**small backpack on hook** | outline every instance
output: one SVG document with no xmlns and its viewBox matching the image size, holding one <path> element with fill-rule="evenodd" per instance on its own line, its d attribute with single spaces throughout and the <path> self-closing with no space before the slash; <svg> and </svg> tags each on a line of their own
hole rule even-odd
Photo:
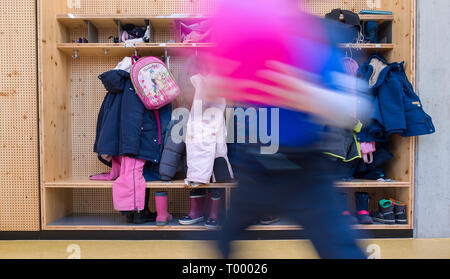
<svg viewBox="0 0 450 279">
<path fill-rule="evenodd" d="M 137 94 L 146 108 L 151 110 L 160 108 L 172 102 L 180 93 L 180 89 L 172 75 L 165 64 L 159 59 L 155 57 L 149 56 L 139 59 L 132 67 L 130 73 L 131 79 Z"/>
</svg>

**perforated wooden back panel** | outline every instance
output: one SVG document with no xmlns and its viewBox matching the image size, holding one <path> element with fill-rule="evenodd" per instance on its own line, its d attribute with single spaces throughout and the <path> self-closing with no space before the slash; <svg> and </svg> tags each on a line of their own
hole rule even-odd
<svg viewBox="0 0 450 279">
<path fill-rule="evenodd" d="M 35 0 L 1 0 L 0 6 L 0 132 L 0 231 L 36 231 L 40 229 L 39 222 L 38 146 L 37 115 L 36 36 L 36 29 Z"/>
<path fill-rule="evenodd" d="M 102 73 L 111 70 L 121 61 L 123 57 L 108 57 L 82 57 L 77 59 L 73 59 L 71 65 L 71 88 L 72 126 L 72 174 L 76 177 L 87 177 L 93 174 L 109 171 L 109 168 L 99 161 L 96 153 L 93 152 L 93 145 L 95 138 L 97 117 L 102 102 L 107 92 L 98 77 Z M 99 189 L 73 189 L 73 213 L 115 213 L 112 203 L 111 190 Z M 182 190 L 169 190 L 169 210 L 174 214 L 178 215 L 186 213 L 189 207 L 188 191 Z M 180 68 L 184 62 L 184 58 L 177 56 L 170 57 L 170 68 L 176 80 L 178 79 Z M 168 27 L 155 32 L 155 40 L 158 42 L 164 42 L 175 37 Z M 113 34 L 114 30 L 99 30 L 99 42 L 107 41 L 109 36 Z M 74 30 L 70 35 L 70 40 L 75 40 L 79 37 L 87 37 L 87 30 Z M 154 190 L 152 190 L 152 195 L 150 205 L 154 210 Z"/>
<path fill-rule="evenodd" d="M 110 15 L 117 14 L 140 15 L 158 15 L 181 14 L 199 14 L 208 15 L 214 12 L 216 5 L 216 0 L 150 0 L 146 1 L 138 0 L 72 0 L 70 12 L 76 14 L 95 14 Z"/>
<path fill-rule="evenodd" d="M 93 146 L 95 138 L 97 118 L 100 107 L 107 92 L 98 77 L 102 73 L 113 69 L 122 58 L 118 57 L 83 57 L 73 60 L 71 70 L 71 95 L 72 117 L 72 172 L 74 177 L 86 177 L 98 173 L 107 171 L 110 169 L 99 161 L 96 153 L 93 152 Z M 170 64 L 170 68 L 176 80 L 179 75 L 179 70 L 184 60 L 180 57 L 171 57 Z"/>
<path fill-rule="evenodd" d="M 112 194 L 111 189 L 73 189 L 73 211 L 75 214 L 80 213 L 84 214 L 89 213 L 99 213 L 104 214 L 119 213 L 113 209 Z M 156 211 L 155 204 L 155 191 L 168 191 L 168 211 L 176 217 L 181 217 L 189 211 L 189 190 L 181 189 L 151 189 L 149 201 L 149 209 L 154 212 Z"/>
<path fill-rule="evenodd" d="M 209 15 L 213 14 L 216 8 L 217 0 L 150 0 L 146 1 L 134 0 L 72 0 L 70 12 L 76 14 L 97 14 L 108 15 L 119 14 L 142 15 L 159 15 L 182 14 L 198 14 Z M 338 8 L 342 8 L 358 12 L 363 9 L 374 9 L 377 0 L 300 0 L 300 5 L 306 8 L 313 13 L 322 15 L 329 12 L 333 9 Z"/>
<path fill-rule="evenodd" d="M 319 15 L 324 15 L 334 9 L 338 8 L 350 10 L 354 12 L 358 12 L 364 9 L 374 9 L 368 6 L 375 2 L 376 4 L 376 0 L 301 0 L 300 3 L 301 7 L 310 12 Z"/>
</svg>

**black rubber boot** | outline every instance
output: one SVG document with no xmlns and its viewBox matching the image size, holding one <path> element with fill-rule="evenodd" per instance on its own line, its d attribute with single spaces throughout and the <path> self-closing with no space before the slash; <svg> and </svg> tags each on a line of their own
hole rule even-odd
<svg viewBox="0 0 450 279">
<path fill-rule="evenodd" d="M 141 224 L 151 222 L 155 222 L 156 220 L 156 213 L 150 211 L 149 206 L 150 193 L 150 189 L 147 188 L 145 194 L 145 202 L 144 209 L 141 211 L 134 214 L 133 223 L 137 224 Z"/>
<path fill-rule="evenodd" d="M 361 224 L 373 224 L 373 221 L 370 215 L 368 207 L 369 205 L 369 194 L 365 192 L 355 192 L 355 197 L 357 216 L 358 222 Z"/>
<path fill-rule="evenodd" d="M 121 212 L 123 216 L 126 216 L 126 222 L 129 224 L 133 224 L 134 222 L 134 218 L 135 212 L 133 211 L 123 211 Z"/>
<path fill-rule="evenodd" d="M 338 199 L 339 205 L 340 206 L 342 211 L 342 215 L 345 216 L 350 224 L 357 224 L 358 222 L 357 218 L 353 216 L 348 208 L 348 197 L 346 193 L 339 192 L 337 195 Z"/>
<path fill-rule="evenodd" d="M 134 218 L 133 222 L 136 224 L 142 224 L 156 221 L 156 213 L 154 213 L 148 210 L 144 210 L 134 214 Z"/>
</svg>

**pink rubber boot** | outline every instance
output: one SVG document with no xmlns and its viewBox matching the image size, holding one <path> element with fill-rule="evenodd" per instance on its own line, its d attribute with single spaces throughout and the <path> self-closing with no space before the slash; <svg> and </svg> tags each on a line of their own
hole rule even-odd
<svg viewBox="0 0 450 279">
<path fill-rule="evenodd" d="M 196 224 L 196 223 L 204 221 L 204 207 L 205 195 L 190 195 L 190 209 L 189 213 L 179 220 L 179 223 L 183 225 L 189 225 Z"/>
<path fill-rule="evenodd" d="M 129 157 L 123 156 L 122 159 L 120 172 L 120 176 L 114 181 L 112 189 L 113 195 L 113 202 L 115 210 L 120 211 L 139 211 L 144 210 L 146 182 L 142 172 L 145 164 L 145 160 L 137 159 Z"/>
<path fill-rule="evenodd" d="M 163 226 L 168 224 L 172 219 L 172 215 L 168 213 L 168 211 L 167 192 L 156 192 L 155 194 L 156 212 L 157 210 L 156 225 L 159 226 Z"/>
<path fill-rule="evenodd" d="M 209 213 L 211 210 L 211 206 L 212 200 L 211 202 L 212 195 L 210 191 L 207 191 L 205 199 L 205 207 L 204 211 L 205 213 L 205 218 L 207 218 Z"/>
<path fill-rule="evenodd" d="M 121 161 L 122 157 L 120 156 L 113 156 L 112 158 L 111 165 L 112 163 L 111 171 L 108 173 L 104 173 L 96 175 L 90 176 L 90 180 L 101 181 L 111 181 L 116 179 L 120 174 L 121 165 Z"/>
<path fill-rule="evenodd" d="M 222 197 L 216 198 L 211 197 L 211 207 L 209 216 L 206 222 L 205 221 L 205 226 L 208 228 L 217 228 L 218 225 L 219 213 L 222 203 Z"/>
</svg>

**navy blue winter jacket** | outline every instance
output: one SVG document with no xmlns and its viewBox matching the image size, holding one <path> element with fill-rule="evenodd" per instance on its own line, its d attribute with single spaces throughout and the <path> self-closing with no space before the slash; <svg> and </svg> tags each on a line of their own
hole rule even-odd
<svg viewBox="0 0 450 279">
<path fill-rule="evenodd" d="M 373 55 L 360 67 L 358 75 L 369 83 L 370 91 L 374 98 L 374 111 L 370 123 L 364 123 L 363 130 L 358 135 L 359 142 L 382 142 L 386 141 L 388 136 L 394 134 L 399 134 L 404 137 L 424 135 L 434 133 L 435 129 L 431 117 L 424 112 L 420 99 L 414 92 L 413 88 L 406 75 L 404 68 L 404 63 L 389 63 L 382 57 L 378 55 Z"/>
<path fill-rule="evenodd" d="M 154 111 L 145 109 L 143 104 L 135 92 L 128 72 L 121 70 L 111 70 L 100 75 L 99 77 L 108 92 L 104 100 L 99 113 L 97 125 L 97 133 L 93 151 L 101 155 L 126 156 L 130 156 L 145 160 L 154 163 L 159 163 L 163 141 L 159 144 L 159 137 L 158 122 Z M 164 139 L 166 129 L 171 117 L 171 104 L 159 109 L 161 139 Z"/>
<path fill-rule="evenodd" d="M 99 157 L 103 155 L 119 156 L 119 139 L 121 106 L 125 81 L 129 73 L 119 70 L 111 71 L 101 74 L 99 77 L 108 93 L 106 95 L 101 106 L 98 116 L 96 130 L 96 136 L 94 146 L 94 152 L 98 153 Z M 101 161 L 107 164 L 109 164 L 102 160 Z"/>
</svg>

